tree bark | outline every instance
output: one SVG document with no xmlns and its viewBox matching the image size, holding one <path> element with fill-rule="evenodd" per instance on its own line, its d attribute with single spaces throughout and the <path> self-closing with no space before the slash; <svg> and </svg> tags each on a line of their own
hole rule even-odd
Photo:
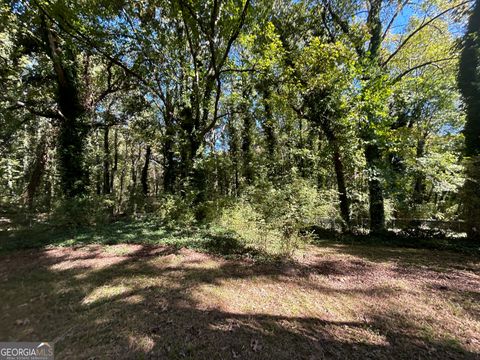
<svg viewBox="0 0 480 360">
<path fill-rule="evenodd" d="M 480 57 L 479 53 L 480 47 L 480 1 L 476 0 L 470 19 L 464 41 L 464 46 L 461 54 L 459 67 L 458 82 L 460 90 L 465 101 L 466 109 L 466 120 L 464 132 L 465 140 L 465 147 L 466 165 L 465 169 L 466 179 L 463 191 L 464 207 L 463 215 L 465 220 L 467 235 L 471 240 L 480 241 L 480 132 L 480 89 L 478 85 L 480 81 L 480 71 L 479 73 Z"/>
<path fill-rule="evenodd" d="M 45 40 L 45 48 L 48 55 L 52 62 L 56 77 L 57 87 L 57 101 L 60 112 L 58 147 L 60 174 L 63 192 L 66 197 L 71 198 L 85 193 L 86 189 L 87 174 L 83 164 L 84 160 L 83 153 L 87 126 L 82 122 L 81 117 L 85 111 L 76 82 L 77 61 L 74 52 L 67 48 L 65 49 L 59 47 L 59 39 L 43 17 L 42 22 Z"/>
<path fill-rule="evenodd" d="M 175 185 L 176 172 L 175 167 L 174 154 L 174 150 L 175 130 L 173 120 L 170 116 L 174 113 L 168 113 L 165 119 L 165 138 L 163 146 L 163 160 L 164 166 L 163 187 L 165 192 L 170 194 L 174 193 Z"/>
<path fill-rule="evenodd" d="M 376 234 L 383 233 L 385 230 L 385 223 L 384 202 L 382 185 L 379 177 L 380 175 L 380 170 L 379 163 L 381 159 L 380 150 L 376 144 L 367 144 L 365 148 L 365 156 L 367 165 L 368 175 L 369 201 L 370 227 L 371 233 Z"/>
<path fill-rule="evenodd" d="M 425 176 L 423 172 L 417 171 L 415 178 L 412 200 L 415 207 L 419 205 L 423 204 L 425 197 Z M 425 146 L 426 142 L 425 138 L 422 138 L 417 141 L 416 156 L 417 160 L 423 157 L 425 152 Z"/>
<path fill-rule="evenodd" d="M 344 167 L 337 138 L 334 132 L 326 122 L 327 121 L 321 121 L 321 127 L 327 139 L 332 150 L 332 155 L 335 172 L 336 176 L 337 184 L 338 195 L 340 204 L 340 210 L 342 218 L 344 222 L 342 225 L 342 230 L 346 232 L 350 231 L 351 226 L 350 215 L 350 204 L 347 191 L 345 179 L 345 174 Z"/>
<path fill-rule="evenodd" d="M 229 123 L 228 129 L 229 135 L 229 150 L 232 161 L 234 179 L 234 196 L 239 196 L 239 190 L 240 186 L 239 181 L 239 167 L 240 161 L 239 157 L 240 153 L 240 143 L 238 133 L 232 118 Z"/>
<path fill-rule="evenodd" d="M 103 194 L 110 194 L 111 191 L 110 186 L 110 157 L 109 136 L 109 132 L 110 128 L 108 124 L 106 124 L 104 128 L 104 142 L 103 171 Z"/>
<path fill-rule="evenodd" d="M 253 182 L 254 175 L 253 166 L 253 152 L 252 148 L 253 144 L 253 140 L 252 135 L 254 122 L 252 117 L 246 108 L 243 114 L 242 144 L 243 170 L 243 176 L 247 185 Z"/>
<path fill-rule="evenodd" d="M 30 175 L 29 180 L 26 191 L 25 201 L 27 205 L 29 210 L 33 210 L 33 201 L 45 170 L 45 167 L 47 159 L 47 145 L 46 136 L 42 135 L 39 142 L 36 150 L 35 157 Z"/>
<path fill-rule="evenodd" d="M 114 193 L 114 181 L 118 168 L 118 159 L 119 155 L 118 150 L 118 129 L 115 129 L 114 134 L 114 162 L 111 173 L 110 178 L 110 191 Z"/>
<path fill-rule="evenodd" d="M 142 191 L 144 196 L 147 196 L 149 192 L 148 181 L 148 176 L 149 166 L 151 155 L 151 146 L 147 144 L 146 148 L 145 157 L 145 161 L 142 169 L 141 178 Z"/>
</svg>

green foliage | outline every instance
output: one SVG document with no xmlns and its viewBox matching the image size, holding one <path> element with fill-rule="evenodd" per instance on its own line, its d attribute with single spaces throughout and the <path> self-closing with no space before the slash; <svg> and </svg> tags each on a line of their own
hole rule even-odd
<svg viewBox="0 0 480 360">
<path fill-rule="evenodd" d="M 0 204 L 32 213 L 44 212 L 64 226 L 108 222 L 112 216 L 142 216 L 150 212 L 166 226 L 220 223 L 250 245 L 269 252 L 288 253 L 302 241 L 299 230 L 319 223 L 323 218 L 346 225 L 351 220 L 379 219 L 411 216 L 457 220 L 465 204 L 465 197 L 458 196 L 465 180 L 462 152 L 464 138 L 472 149 L 478 123 L 469 119 L 465 139 L 461 133 L 465 117 L 455 82 L 459 59 L 456 30 L 463 19 L 459 1 L 422 0 L 416 5 L 384 1 L 221 1 L 174 1 L 154 0 L 140 3 L 116 1 L 38 2 L 9 1 L 0 7 L 0 152 Z M 459 79 L 466 102 L 475 100 L 475 70 L 478 20 L 471 19 Z M 466 109 L 473 120 L 478 112 L 467 103 Z"/>
<path fill-rule="evenodd" d="M 271 183 L 267 183 L 247 188 L 241 198 L 232 206 L 225 209 L 219 220 L 219 224 L 224 228 L 235 233 L 242 238 L 246 245 L 270 253 L 289 254 L 308 240 L 308 236 L 301 234 L 301 230 L 318 223 L 318 218 L 338 218 L 338 212 L 336 205 L 335 194 L 321 193 L 308 181 L 299 178 L 276 189 Z"/>
<path fill-rule="evenodd" d="M 113 212 L 114 201 L 111 197 L 89 196 L 90 197 L 84 196 L 82 197 L 78 196 L 73 198 L 66 198 L 59 200 L 54 204 L 52 213 L 50 219 L 55 226 L 64 227 L 79 227 L 91 225 L 101 225 L 107 223 L 111 220 Z"/>
<path fill-rule="evenodd" d="M 177 224 L 180 225 L 189 225 L 195 223 L 195 213 L 192 204 L 192 199 L 185 198 L 179 195 L 165 195 L 159 200 L 159 204 L 158 208 L 156 212 L 159 220 L 163 223 L 167 225 Z"/>
</svg>

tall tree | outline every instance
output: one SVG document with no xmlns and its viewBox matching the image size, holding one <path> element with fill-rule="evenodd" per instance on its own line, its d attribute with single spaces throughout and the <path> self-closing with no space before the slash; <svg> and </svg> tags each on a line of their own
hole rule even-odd
<svg viewBox="0 0 480 360">
<path fill-rule="evenodd" d="M 465 102 L 467 118 L 464 131 L 465 141 L 465 156 L 467 157 L 466 174 L 467 177 L 465 182 L 464 191 L 465 207 L 464 211 L 468 237 L 480 241 L 480 131 L 480 73 L 479 69 L 480 65 L 480 1 L 476 0 L 473 11 L 470 17 L 461 56 L 458 79 L 459 86 Z"/>
</svg>

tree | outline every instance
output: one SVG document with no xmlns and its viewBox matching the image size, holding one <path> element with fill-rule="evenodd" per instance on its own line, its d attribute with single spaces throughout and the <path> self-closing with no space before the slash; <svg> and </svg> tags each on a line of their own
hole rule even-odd
<svg viewBox="0 0 480 360">
<path fill-rule="evenodd" d="M 472 13 L 470 17 L 461 55 L 458 79 L 459 87 L 464 99 L 466 108 L 466 122 L 464 131 L 465 141 L 465 153 L 467 163 L 466 168 L 466 179 L 464 189 L 465 207 L 464 212 L 465 220 L 467 224 L 467 233 L 470 238 L 478 241 L 480 237 L 480 129 L 480 74 L 479 70 L 480 62 L 480 1 L 475 1 Z"/>
</svg>

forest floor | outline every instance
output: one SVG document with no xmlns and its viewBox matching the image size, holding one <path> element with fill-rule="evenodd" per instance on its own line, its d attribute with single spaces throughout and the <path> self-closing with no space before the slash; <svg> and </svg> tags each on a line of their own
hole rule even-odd
<svg viewBox="0 0 480 360">
<path fill-rule="evenodd" d="M 0 234 L 0 340 L 5 341 L 54 341 L 56 359 L 336 359 L 424 359 L 480 359 L 480 260 L 477 255 L 440 250 L 415 249 L 366 244 L 325 242 L 307 246 L 289 260 L 275 261 L 257 260 L 255 256 L 230 257 L 208 249 L 207 244 L 220 244 L 220 240 L 211 239 L 196 249 L 187 245 L 196 241 L 183 239 L 180 233 L 164 232 L 165 244 L 153 243 L 153 235 L 132 225 L 135 231 L 111 231 L 110 240 L 103 243 L 89 237 L 100 236 L 95 232 L 74 236 L 52 236 L 50 247 L 38 233 Z M 16 241 L 20 249 L 13 249 L 12 241 Z M 180 240 L 174 245 L 175 235 Z"/>
</svg>

